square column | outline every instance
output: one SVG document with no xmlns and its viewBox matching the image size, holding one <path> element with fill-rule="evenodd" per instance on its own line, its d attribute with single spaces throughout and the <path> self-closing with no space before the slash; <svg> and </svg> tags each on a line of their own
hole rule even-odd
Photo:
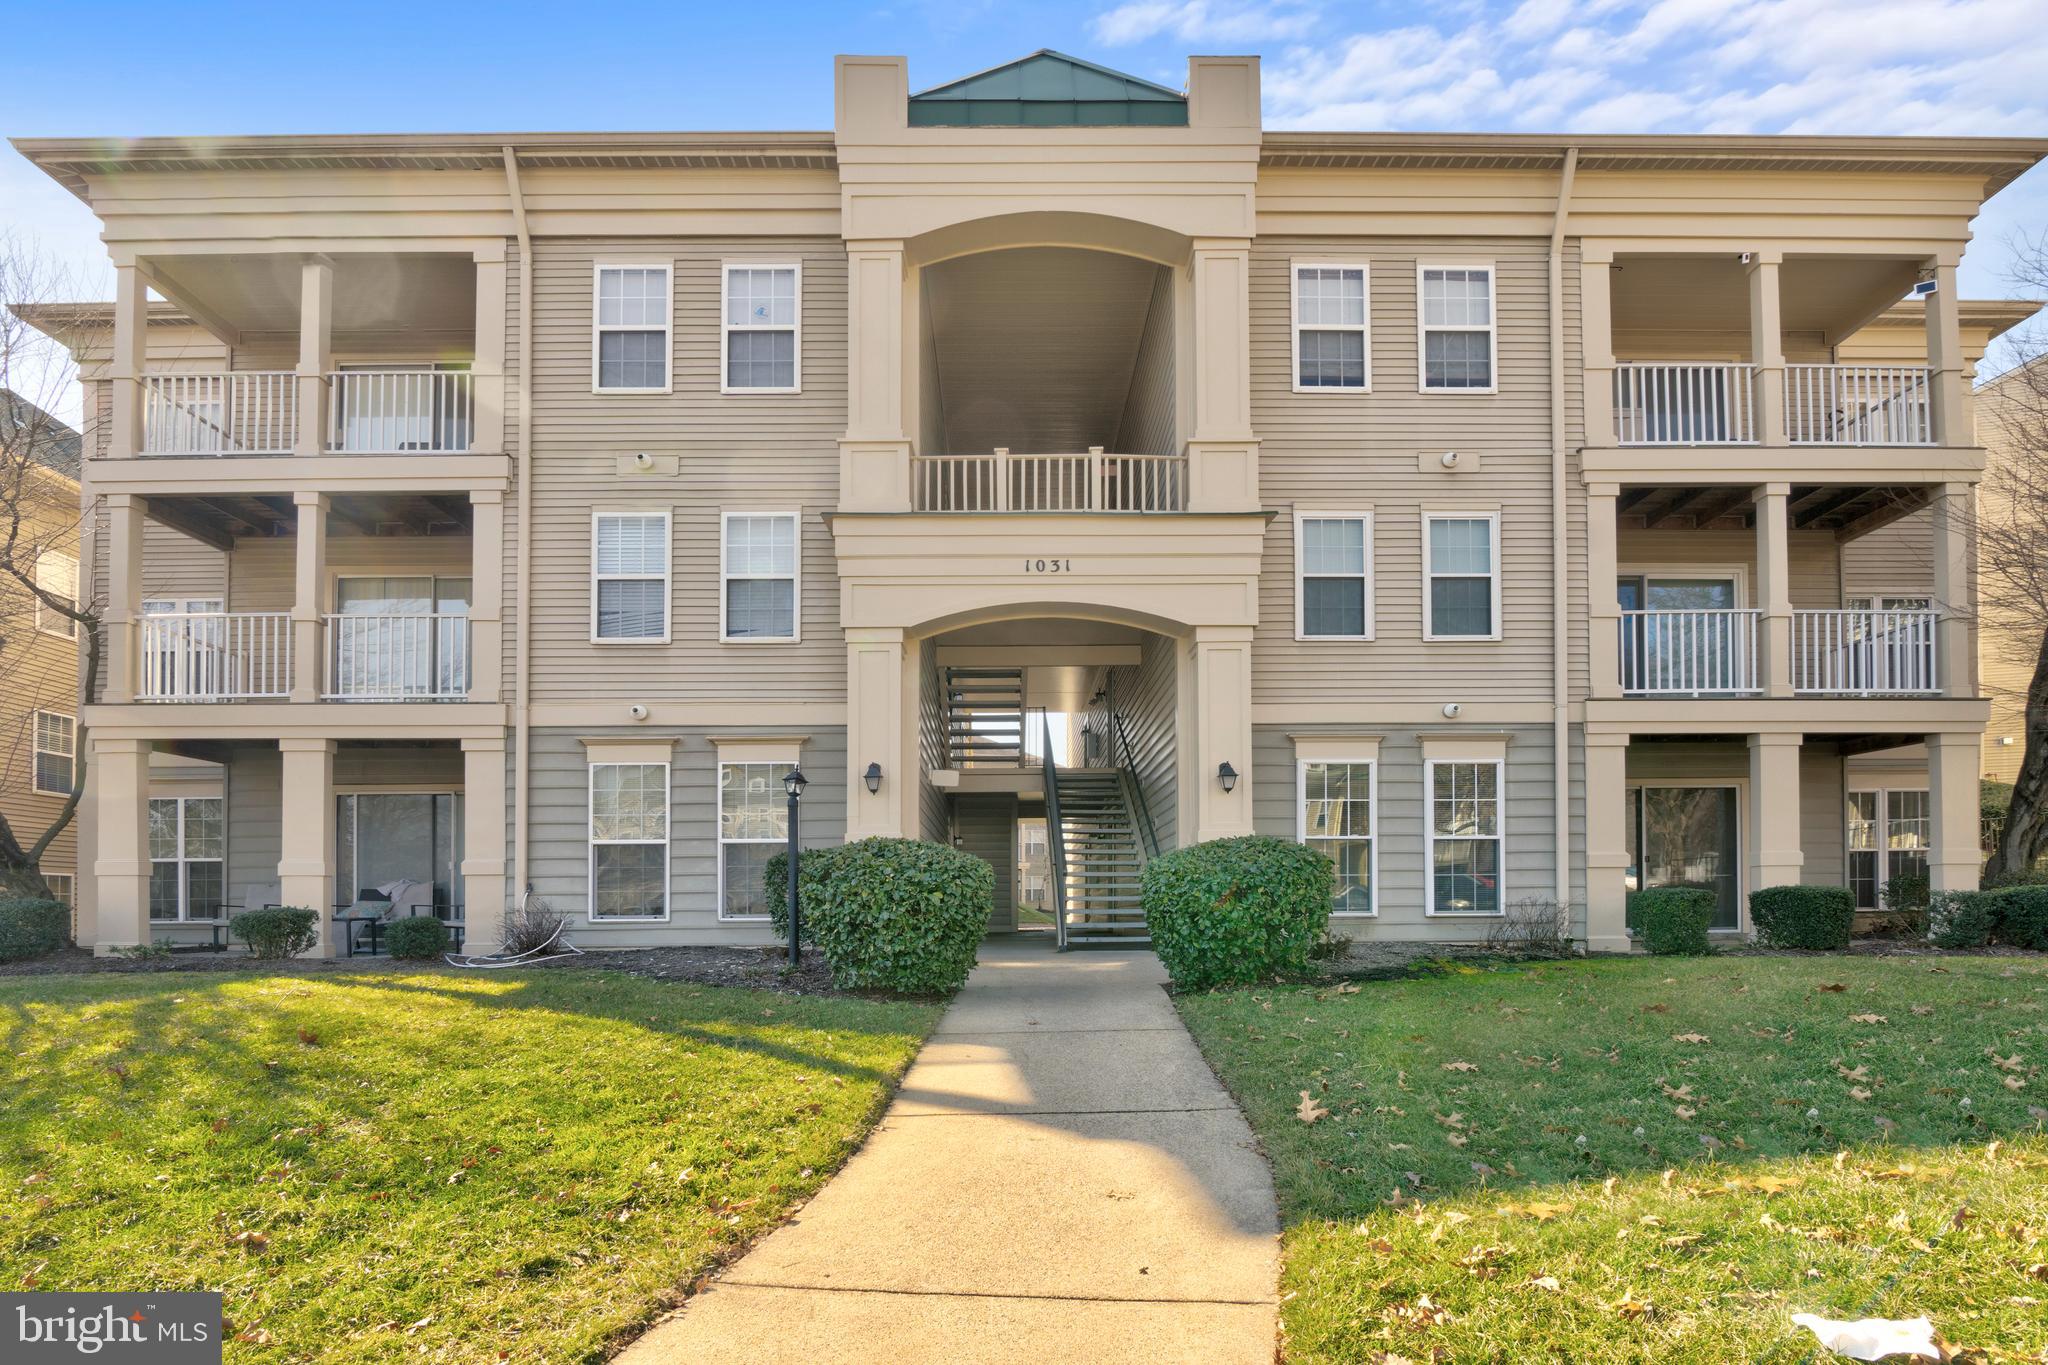
<svg viewBox="0 0 2048 1365">
<path fill-rule="evenodd" d="M 323 655 L 323 612 L 325 592 L 328 496 L 322 493 L 300 490 L 293 495 L 296 509 L 296 555 L 295 594 L 292 609 L 292 667 L 289 696 L 292 702 L 314 702 L 320 699 L 326 670 Z"/>
<path fill-rule="evenodd" d="M 465 952 L 492 953 L 502 944 L 504 914 L 508 906 L 506 863 L 506 743 L 502 736 L 462 740 L 464 768 L 464 857 L 461 866 L 464 883 Z"/>
<path fill-rule="evenodd" d="M 1626 929 L 1627 873 L 1629 862 L 1626 760 L 1630 738 L 1627 734 L 1587 733 L 1584 737 L 1586 860 L 1586 939 L 1588 951 L 1628 952 L 1633 946 Z"/>
<path fill-rule="evenodd" d="M 1926 344 L 1930 374 L 1933 432 L 1935 441 L 1944 445 L 1967 445 L 1975 443 L 1975 434 L 1966 418 L 1969 389 L 1961 340 L 1956 262 L 1936 259 L 1925 263 L 1936 287 L 1925 299 Z"/>
<path fill-rule="evenodd" d="M 1749 765 L 1748 891 L 1801 883 L 1803 864 L 1800 801 L 1800 756 L 1803 736 L 1796 734 L 1753 734 L 1748 737 Z"/>
<path fill-rule="evenodd" d="M 97 848 L 91 871 L 96 884 L 96 913 L 91 945 L 97 955 L 108 955 L 115 947 L 132 947 L 150 943 L 149 916 L 150 865 L 148 842 L 147 795 L 152 742 L 144 740 L 93 739 L 89 786 L 95 809 Z"/>
<path fill-rule="evenodd" d="M 1249 304 L 1250 243 L 1243 239 L 1199 239 L 1192 254 L 1193 325 L 1186 335 L 1192 363 L 1176 368 L 1177 383 L 1192 385 L 1193 431 L 1186 443 L 1188 459 L 1188 510 L 1196 512 L 1250 510 L 1259 508 L 1257 444 L 1251 424 Z"/>
<path fill-rule="evenodd" d="M 1978 888 L 1982 862 L 1980 843 L 1980 773 L 1982 736 L 1974 732 L 1928 734 L 1925 739 L 1929 760 L 1930 816 L 1929 878 L 1932 890 L 1972 890 Z"/>
<path fill-rule="evenodd" d="M 332 339 L 333 285 L 332 261 L 322 255 L 306 259 L 302 265 L 300 311 L 300 353 L 296 376 L 296 404 L 297 428 L 293 454 L 300 456 L 318 456 L 325 452 L 327 437 L 327 376 L 333 367 Z"/>
<path fill-rule="evenodd" d="M 146 438 L 143 377 L 146 364 L 146 316 L 148 284 L 136 262 L 115 261 L 116 287 L 111 358 L 108 371 L 112 407 L 107 455 L 114 459 L 128 458 L 141 453 Z"/>
<path fill-rule="evenodd" d="M 1618 570 L 1617 527 L 1619 485 L 1594 484 L 1587 488 L 1587 560 L 1589 695 L 1596 699 L 1617 698 L 1622 695 L 1620 648 L 1621 611 L 1617 592 Z"/>
<path fill-rule="evenodd" d="M 1201 841 L 1254 833 L 1252 813 L 1251 652 L 1253 630 L 1248 627 L 1204 627 L 1195 629 L 1192 648 L 1194 728 L 1189 741 L 1194 757 L 1191 776 L 1194 785 L 1195 839 Z M 1219 775 L 1220 765 L 1227 762 L 1238 773 L 1232 792 L 1225 793 Z"/>
<path fill-rule="evenodd" d="M 1766 697 L 1793 697 L 1792 640 L 1792 606 L 1790 598 L 1789 537 L 1789 483 L 1771 483 L 1754 489 L 1757 547 L 1757 606 L 1760 610 L 1759 633 L 1759 682 Z"/>
<path fill-rule="evenodd" d="M 495 703 L 500 699 L 503 673 L 502 633 L 504 561 L 504 516 L 503 493 L 498 490 L 471 491 L 472 537 L 471 603 L 469 609 L 468 700 Z"/>
<path fill-rule="evenodd" d="M 1755 369 L 1755 439 L 1765 445 L 1781 445 L 1789 440 L 1786 401 L 1786 362 L 1783 349 L 1780 279 L 1781 253 L 1774 251 L 1754 252 L 1747 270 L 1751 332 L 1751 356 Z"/>
<path fill-rule="evenodd" d="M 110 704 L 132 703 L 138 685 L 143 591 L 142 585 L 143 531 L 148 506 L 142 498 L 126 494 L 108 494 L 105 499 L 108 510 L 107 556 L 108 590 L 105 613 L 106 643 L 101 699 Z M 91 573 L 89 560 L 81 572 L 82 577 Z M 83 598 L 89 590 L 82 581 L 80 591 Z"/>
<path fill-rule="evenodd" d="M 505 414 L 506 378 L 505 371 L 508 274 L 504 243 L 500 240 L 474 252 L 475 285 L 474 346 L 471 367 L 473 398 L 470 451 L 491 454 L 505 450 Z"/>
<path fill-rule="evenodd" d="M 847 430 L 841 441 L 840 508 L 851 511 L 905 511 L 911 508 L 910 461 L 913 443 L 906 427 L 906 392 L 916 383 L 915 334 L 908 326 L 912 304 L 906 284 L 906 260 L 901 241 L 848 242 L 848 293 Z"/>
<path fill-rule="evenodd" d="M 1584 445 L 1592 449 L 1616 445 L 1613 383 L 1616 363 L 1612 346 L 1612 273 L 1613 259 L 1611 249 L 1582 248 L 1581 265 L 1581 320 L 1584 363 Z"/>
<path fill-rule="evenodd" d="M 333 772 L 336 744 L 335 740 L 289 737 L 278 740 L 282 761 L 281 804 L 281 855 L 278 867 L 281 904 L 316 910 L 319 940 L 308 956 L 331 957 L 337 953 L 333 920 L 336 818 Z"/>
<path fill-rule="evenodd" d="M 1971 575 L 1973 555 L 1971 486 L 1965 483 L 1940 484 L 1932 503 L 1933 602 L 1939 611 L 1936 627 L 1936 680 L 1944 697 L 1970 697 L 1978 694 L 1975 674 L 1976 654 L 1972 639 L 1975 613 L 1975 598 Z"/>
<path fill-rule="evenodd" d="M 847 841 L 876 836 L 917 837 L 916 799 L 919 788 L 914 727 L 906 733 L 905 712 L 906 647 L 901 628 L 851 628 L 847 630 Z M 868 792 L 864 775 L 870 762 L 880 764 L 884 774 L 878 792 Z"/>
</svg>

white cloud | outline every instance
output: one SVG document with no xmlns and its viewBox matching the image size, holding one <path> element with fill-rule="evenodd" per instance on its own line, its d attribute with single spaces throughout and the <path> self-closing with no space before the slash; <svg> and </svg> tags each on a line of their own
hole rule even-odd
<svg viewBox="0 0 2048 1365">
<path fill-rule="evenodd" d="M 1314 5 L 1288 0 L 1274 0 L 1268 3 L 1233 3 L 1228 0 L 1132 0 L 1098 16 L 1090 26 L 1097 40 L 1111 46 L 1127 46 L 1165 35 L 1181 41 L 1210 42 L 1252 42 L 1291 39 L 1308 35 L 1320 21 L 1320 12 Z"/>
</svg>

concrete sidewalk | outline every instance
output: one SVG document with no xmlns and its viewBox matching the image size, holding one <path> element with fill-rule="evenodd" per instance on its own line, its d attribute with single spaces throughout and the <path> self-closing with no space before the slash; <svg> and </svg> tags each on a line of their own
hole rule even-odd
<svg viewBox="0 0 2048 1365">
<path fill-rule="evenodd" d="M 1160 988 L 1165 973 L 1150 953 L 1057 953 L 1031 940 L 992 940 L 868 1143 L 820 1195 L 686 1306 L 623 1353 L 623 1365 L 847 1361 L 928 1362 L 1271 1362 L 1276 1340 L 1277 1217 L 1270 1177 L 1246 1123 L 1208 1069 Z"/>
</svg>

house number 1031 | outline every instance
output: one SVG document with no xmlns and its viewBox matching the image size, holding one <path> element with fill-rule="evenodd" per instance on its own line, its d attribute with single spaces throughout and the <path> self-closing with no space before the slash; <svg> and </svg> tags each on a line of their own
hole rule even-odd
<svg viewBox="0 0 2048 1365">
<path fill-rule="evenodd" d="M 1070 559 L 1046 558 L 1024 560 L 1024 571 L 1028 573 L 1070 573 L 1072 568 Z"/>
</svg>

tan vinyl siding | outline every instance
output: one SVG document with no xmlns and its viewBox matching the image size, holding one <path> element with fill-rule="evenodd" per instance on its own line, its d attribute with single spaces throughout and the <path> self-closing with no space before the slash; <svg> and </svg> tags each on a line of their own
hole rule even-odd
<svg viewBox="0 0 2048 1365">
<path fill-rule="evenodd" d="M 78 710 L 79 640 L 44 632 L 38 625 L 38 602 L 26 589 L 8 580 L 0 583 L 0 677 L 6 681 L 0 692 L 0 814 L 25 850 L 42 837 L 63 808 L 66 797 L 34 791 L 36 712 L 43 711 L 73 717 L 74 764 L 84 756 L 76 725 Z M 43 499 L 25 504 L 21 543 L 76 555 L 77 489 L 68 479 L 32 474 L 22 487 L 33 495 L 40 488 Z M 77 874 L 77 823 L 74 818 L 53 840 L 38 864 L 44 874 Z M 80 590 L 85 591 L 86 570 L 80 567 Z"/>
<path fill-rule="evenodd" d="M 567 916 L 579 947 L 605 947 L 698 943 L 765 944 L 775 941 L 766 921 L 720 921 L 717 917 L 717 750 L 711 735 L 742 737 L 759 730 L 727 729 L 682 733 L 627 729 L 576 732 L 545 728 L 534 730 L 531 808 L 532 880 L 536 891 Z M 589 751 L 581 740 L 603 737 L 655 744 L 671 739 L 670 872 L 670 919 L 665 923 L 592 921 L 587 917 L 589 861 Z M 803 798 L 800 834 L 804 848 L 841 843 L 845 832 L 845 732 L 837 727 L 804 730 L 800 761 L 810 781 Z"/>
<path fill-rule="evenodd" d="M 1394 701 L 1548 699 L 1552 681 L 1548 243 L 1543 241 L 1438 241 L 1282 238 L 1257 240 L 1251 257 L 1252 417 L 1260 438 L 1261 500 L 1274 511 L 1260 574 L 1261 617 L 1252 657 L 1255 703 L 1307 702 L 1366 696 Z M 1369 510 L 1373 511 L 1375 641 L 1296 641 L 1293 513 Z M 1425 508 L 1440 512 L 1500 512 L 1502 640 L 1488 642 L 1423 642 L 1421 521 Z M 1371 391 L 1292 392 L 1291 262 L 1369 262 Z M 1418 393 L 1417 268 L 1419 262 L 1451 265 L 1486 261 L 1495 265 L 1496 394 Z M 1434 460 L 1453 449 L 1466 461 L 1458 473 L 1444 472 Z M 1567 269 L 1568 304 L 1576 306 L 1576 271 Z"/>
<path fill-rule="evenodd" d="M 837 503 L 838 438 L 845 432 L 845 254 L 837 240 L 752 238 L 735 240 L 543 240 L 536 243 L 533 687 L 536 702 L 657 699 L 843 701 L 845 660 L 831 536 L 821 515 Z M 721 395 L 719 389 L 721 262 L 802 262 L 801 394 Z M 720 509 L 797 510 L 801 537 L 801 643 L 720 644 Z M 591 517 L 595 510 L 672 511 L 670 644 L 597 645 L 590 642 Z M 613 260 L 673 263 L 672 394 L 593 393 L 591 372 L 593 263 Z M 621 475 L 618 460 L 646 452 L 680 473 Z"/>
<path fill-rule="evenodd" d="M 949 819 L 946 795 L 929 780 L 929 771 L 947 766 L 946 715 L 943 679 L 937 664 L 937 646 L 933 639 L 928 638 L 919 644 L 920 693 L 918 711 L 919 767 L 919 834 L 923 839 L 946 843 L 949 838 Z"/>
<path fill-rule="evenodd" d="M 472 543 L 467 536 L 423 537 L 346 534 L 331 531 L 327 543 L 328 579 L 320 608 L 324 614 L 334 610 L 334 578 L 359 576 L 428 576 L 472 579 Z M 228 558 L 228 608 L 238 612 L 283 612 L 291 609 L 295 592 L 297 538 L 242 539 Z"/>
<path fill-rule="evenodd" d="M 1844 544 L 1841 552 L 1844 596 L 1930 595 L 1934 572 L 1932 549 L 1933 513 L 1924 509 Z"/>
<path fill-rule="evenodd" d="M 1682 577 L 1699 570 L 1706 575 L 1720 570 L 1735 574 L 1741 582 L 1740 599 L 1743 606 L 1757 608 L 1756 536 L 1753 530 L 1624 530 L 1617 535 L 1617 562 L 1623 575 L 1639 572 L 1664 573 Z M 1842 606 L 1838 545 L 1831 532 L 1793 532 L 1789 540 L 1790 594 L 1794 609 L 1833 609 Z"/>
<path fill-rule="evenodd" d="M 1141 664 L 1111 669 L 1114 698 L 1129 750 L 1106 757 L 1111 766 L 1131 766 L 1160 852 L 1170 851 L 1178 844 L 1178 754 L 1176 735 L 1178 699 L 1177 662 L 1179 647 L 1174 640 L 1149 634 L 1142 645 Z"/>
<path fill-rule="evenodd" d="M 960 849 L 988 862 L 995 878 L 993 905 L 988 926 L 992 932 L 1016 929 L 1014 889 L 1016 862 L 1016 826 L 1019 803 L 1015 793 L 961 795 L 954 799 L 954 811 Z"/>
<path fill-rule="evenodd" d="M 1174 284 L 1172 273 L 1163 268 L 1158 269 L 1133 369 L 1126 403 L 1110 450 L 1121 453 L 1165 455 L 1178 453 L 1175 427 L 1176 403 Z"/>
</svg>

